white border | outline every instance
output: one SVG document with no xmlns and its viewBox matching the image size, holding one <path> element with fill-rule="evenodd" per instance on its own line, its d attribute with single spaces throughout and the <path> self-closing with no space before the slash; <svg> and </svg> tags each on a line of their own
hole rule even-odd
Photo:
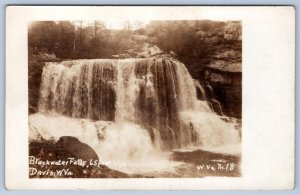
<svg viewBox="0 0 300 195">
<path fill-rule="evenodd" d="M 161 6 L 154 7 L 138 6 L 130 7 L 108 6 L 99 7 L 67 6 L 53 6 L 49 7 L 43 6 L 8 6 L 6 11 L 6 157 L 5 161 L 6 188 L 11 189 L 96 189 L 113 189 L 124 190 L 133 189 L 152 190 L 156 189 L 165 190 L 185 189 L 189 190 L 198 189 L 204 190 L 239 189 L 292 189 L 294 185 L 294 141 L 295 117 L 294 113 L 295 103 L 294 97 L 295 93 L 295 12 L 294 7 L 235 7 L 208 6 L 204 7 L 180 6 L 165 7 Z M 149 19 L 165 20 L 190 19 L 230 20 L 241 20 L 243 25 L 243 110 L 242 177 L 238 178 L 216 177 L 211 177 L 196 179 L 167 179 L 163 178 L 145 179 L 28 179 L 28 98 L 27 73 L 28 69 L 27 56 L 27 25 L 29 21 L 40 20 L 87 20 L 102 19 L 117 20 L 121 18 L 130 20 Z"/>
</svg>

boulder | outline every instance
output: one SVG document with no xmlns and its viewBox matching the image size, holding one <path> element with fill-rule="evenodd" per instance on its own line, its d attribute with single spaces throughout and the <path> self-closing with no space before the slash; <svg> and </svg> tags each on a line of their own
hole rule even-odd
<svg viewBox="0 0 300 195">
<path fill-rule="evenodd" d="M 29 164 L 30 169 L 49 172 L 53 171 L 54 172 L 64 169 L 72 172 L 72 175 L 52 176 L 54 175 L 33 175 L 29 174 L 29 178 L 51 178 L 55 177 L 64 178 L 68 177 L 77 178 L 126 178 L 131 176 L 116 170 L 111 169 L 105 165 L 95 166 L 89 166 L 89 159 L 98 160 L 98 156 L 90 146 L 81 142 L 77 138 L 70 136 L 62 136 L 56 143 L 52 140 L 44 140 L 30 141 L 29 146 L 29 156 L 43 161 L 68 161 L 69 158 L 74 158 L 75 161 L 80 159 L 88 163 L 83 167 L 79 165 L 74 164 L 64 165 L 49 165 Z"/>
<path fill-rule="evenodd" d="M 62 150 L 64 150 L 71 154 L 77 159 L 81 159 L 86 160 L 88 161 L 92 159 L 95 160 L 99 160 L 99 158 L 94 150 L 88 145 L 79 141 L 77 138 L 70 136 L 63 136 L 55 143 L 56 147 Z"/>
</svg>

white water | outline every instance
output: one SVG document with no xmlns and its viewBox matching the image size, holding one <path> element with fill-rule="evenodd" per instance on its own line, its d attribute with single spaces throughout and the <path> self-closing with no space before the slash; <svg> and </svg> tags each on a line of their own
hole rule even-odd
<svg viewBox="0 0 300 195">
<path fill-rule="evenodd" d="M 219 116 L 212 112 L 187 111 L 181 113 L 181 117 L 183 125 L 189 126 L 196 131 L 199 138 L 197 145 L 205 147 L 216 147 L 225 145 L 230 144 L 239 143 L 240 140 L 238 131 L 235 128 L 235 124 L 233 123 L 226 122 L 220 119 Z"/>
<path fill-rule="evenodd" d="M 192 148 L 202 148 L 207 150 L 231 153 L 228 146 L 239 145 L 240 137 L 234 123 L 225 121 L 212 111 L 206 100 L 197 100 L 196 91 L 193 80 L 183 64 L 177 61 L 157 59 L 127 59 L 125 60 L 84 60 L 68 61 L 60 63 L 49 63 L 43 70 L 39 108 L 43 112 L 47 111 L 55 116 L 45 116 L 38 113 L 30 116 L 29 120 L 31 128 L 30 140 L 37 139 L 39 134 L 44 138 L 57 140 L 62 136 L 75 136 L 82 142 L 89 144 L 96 152 L 103 162 L 112 162 L 108 167 L 126 172 L 143 172 L 163 170 L 173 170 L 165 152 L 175 149 Z M 198 87 L 202 88 L 198 82 Z"/>
<path fill-rule="evenodd" d="M 62 136 L 73 136 L 79 139 L 80 142 L 86 143 L 94 149 L 102 163 L 113 169 L 123 171 L 129 173 L 137 173 L 155 171 L 172 171 L 173 167 L 168 160 L 168 156 L 155 148 L 147 131 L 136 124 L 129 123 L 125 123 L 120 126 L 108 121 L 99 121 L 95 122 L 85 119 L 76 119 L 63 116 L 45 116 L 38 113 L 36 114 L 30 115 L 29 119 L 30 123 L 30 129 L 29 140 L 37 140 L 39 136 L 47 140 L 57 141 Z"/>
</svg>

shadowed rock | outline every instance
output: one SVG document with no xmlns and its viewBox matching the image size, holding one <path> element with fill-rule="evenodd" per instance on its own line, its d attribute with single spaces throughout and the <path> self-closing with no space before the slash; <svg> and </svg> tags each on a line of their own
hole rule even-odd
<svg viewBox="0 0 300 195">
<path fill-rule="evenodd" d="M 86 160 L 88 161 L 92 159 L 95 160 L 99 160 L 99 158 L 93 149 L 88 145 L 79 141 L 77 138 L 70 136 L 62 136 L 56 143 L 55 145 L 60 148 L 65 150 L 72 154 L 75 158 L 80 159 Z"/>
<path fill-rule="evenodd" d="M 73 173 L 70 175 L 34 175 L 29 175 L 30 178 L 66 178 L 70 177 L 75 178 L 124 178 L 131 177 L 129 174 L 123 173 L 119 171 L 111 169 L 105 165 L 95 166 L 89 166 L 89 159 L 98 160 L 98 157 L 94 150 L 86 144 L 80 142 L 77 138 L 69 136 L 63 136 L 55 143 L 52 141 L 43 140 L 39 141 L 33 141 L 29 143 L 29 155 L 31 158 L 38 159 L 42 161 L 52 161 L 56 162 L 63 161 L 67 161 L 72 157 L 75 161 L 81 159 L 87 162 L 86 166 L 80 166 L 76 164 L 59 165 L 51 165 L 29 164 L 30 169 L 34 169 L 40 171 L 49 172 L 53 171 L 54 172 L 59 171 L 63 169 L 68 170 Z M 140 175 L 131 175 L 134 177 L 140 177 Z"/>
</svg>

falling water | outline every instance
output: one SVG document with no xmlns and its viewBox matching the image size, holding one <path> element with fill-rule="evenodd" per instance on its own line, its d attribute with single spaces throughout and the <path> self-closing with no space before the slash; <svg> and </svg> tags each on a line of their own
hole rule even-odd
<svg viewBox="0 0 300 195">
<path fill-rule="evenodd" d="M 206 93 L 204 89 L 198 80 L 194 80 L 194 84 L 197 92 L 197 95 L 198 99 L 206 101 L 207 100 L 206 96 Z"/>
<path fill-rule="evenodd" d="M 202 90 L 202 100 L 197 100 L 197 92 L 192 78 L 184 65 L 178 61 L 166 58 L 150 58 L 148 59 L 128 59 L 120 60 L 102 59 L 66 61 L 58 63 L 47 63 L 43 70 L 40 94 L 39 106 L 39 110 L 70 117 L 74 119 L 85 119 L 93 121 L 112 121 L 115 125 L 114 129 L 126 129 L 125 125 L 132 124 L 138 126 L 137 130 L 133 131 L 136 134 L 141 133 L 145 138 L 145 132 L 140 129 L 145 129 L 154 148 L 163 151 L 178 148 L 197 146 L 201 146 L 206 147 L 239 142 L 238 132 L 235 128 L 233 124 L 226 122 L 213 112 L 205 99 L 205 94 Z M 130 138 L 115 136 L 118 140 L 123 139 L 130 142 Z M 203 89 L 199 83 L 198 88 Z M 135 134 L 134 138 L 139 139 Z"/>
</svg>

